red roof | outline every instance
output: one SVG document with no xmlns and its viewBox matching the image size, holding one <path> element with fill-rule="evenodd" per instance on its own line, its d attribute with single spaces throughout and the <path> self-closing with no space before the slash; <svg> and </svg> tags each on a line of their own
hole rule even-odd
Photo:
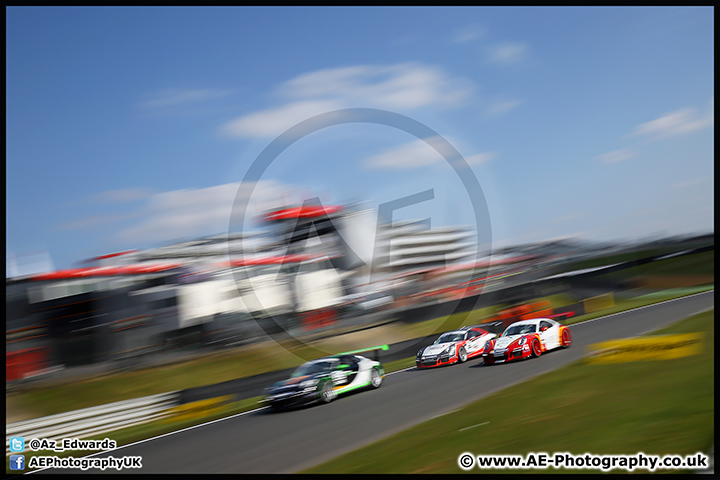
<svg viewBox="0 0 720 480">
<path fill-rule="evenodd" d="M 180 267 L 182 264 L 174 263 L 165 263 L 163 264 L 139 264 L 111 267 L 100 267 L 80 268 L 61 270 L 36 274 L 30 276 L 30 280 L 54 280 L 63 279 L 82 278 L 106 276 L 132 275 L 137 274 L 162 272 Z"/>
<path fill-rule="evenodd" d="M 123 251 L 94 257 L 92 260 L 99 260 L 111 258 L 119 256 L 137 252 L 139 250 L 126 250 L 128 251 Z"/>
<path fill-rule="evenodd" d="M 221 265 L 226 266 L 237 267 L 263 265 L 276 265 L 290 263 L 300 263 L 304 261 L 318 260 L 327 256 L 323 255 L 294 254 L 292 255 L 255 258 L 232 259 L 228 262 L 225 262 Z"/>
<path fill-rule="evenodd" d="M 343 207 L 337 206 L 329 206 L 325 207 L 321 206 L 305 205 L 301 207 L 295 207 L 283 209 L 267 213 L 262 217 L 268 221 L 280 220 L 298 218 L 310 218 L 333 214 L 341 211 Z"/>
</svg>

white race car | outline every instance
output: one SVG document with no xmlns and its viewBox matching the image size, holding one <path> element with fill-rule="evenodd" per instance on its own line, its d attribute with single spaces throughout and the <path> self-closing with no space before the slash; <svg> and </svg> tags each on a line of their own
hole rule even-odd
<svg viewBox="0 0 720 480">
<path fill-rule="evenodd" d="M 467 360 L 481 355 L 487 342 L 496 337 L 496 335 L 488 332 L 478 326 L 467 326 L 454 331 L 447 332 L 443 334 L 431 345 L 422 349 L 417 353 L 416 360 L 416 366 L 419 368 L 429 368 L 438 366 L 464 362 Z"/>
<path fill-rule="evenodd" d="M 341 394 L 356 390 L 367 388 L 379 388 L 385 375 L 384 369 L 379 361 L 370 359 L 356 354 L 366 352 L 384 350 L 388 349 L 387 345 L 377 347 L 347 352 L 306 362 L 297 368 L 289 379 L 278 382 L 265 389 L 263 403 L 277 409 L 318 402 L 328 403 Z"/>
<path fill-rule="evenodd" d="M 508 326 L 501 336 L 488 343 L 482 355 L 484 364 L 493 364 L 540 356 L 544 352 L 558 348 L 566 348 L 572 345 L 572 337 L 570 328 L 550 318 L 538 318 L 515 322 Z"/>
</svg>

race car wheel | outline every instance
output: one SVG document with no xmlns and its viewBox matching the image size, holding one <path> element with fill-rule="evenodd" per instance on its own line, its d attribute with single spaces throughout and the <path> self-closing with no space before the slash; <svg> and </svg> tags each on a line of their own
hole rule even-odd
<svg viewBox="0 0 720 480">
<path fill-rule="evenodd" d="M 464 363 L 467 359 L 467 353 L 464 347 L 460 347 L 458 351 L 458 362 L 460 363 Z"/>
<path fill-rule="evenodd" d="M 382 376 L 377 368 L 373 368 L 371 372 L 371 384 L 373 388 L 377 388 L 381 385 L 383 380 Z"/>
<path fill-rule="evenodd" d="M 541 348 L 540 341 L 536 338 L 535 338 L 532 343 L 532 357 L 536 357 L 540 356 L 541 352 Z"/>
<path fill-rule="evenodd" d="M 323 385 L 321 392 L 321 400 L 325 403 L 330 403 L 334 399 L 336 395 L 333 389 L 332 381 L 326 381 Z"/>
<path fill-rule="evenodd" d="M 571 346 L 572 340 L 570 332 L 568 329 L 564 329 L 562 334 L 562 338 L 561 343 L 563 348 L 566 348 Z"/>
</svg>

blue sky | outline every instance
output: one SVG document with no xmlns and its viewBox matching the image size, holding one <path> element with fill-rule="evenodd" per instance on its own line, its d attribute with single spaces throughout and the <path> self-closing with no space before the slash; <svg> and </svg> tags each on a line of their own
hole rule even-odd
<svg viewBox="0 0 720 480">
<path fill-rule="evenodd" d="M 496 8 L 230 8 L 12 7 L 6 9 L 6 250 L 22 263 L 47 253 L 55 268 L 69 268 L 85 258 L 131 248 L 145 248 L 177 239 L 226 232 L 237 189 L 257 155 L 283 131 L 315 115 L 346 108 L 373 108 L 401 114 L 427 126 L 453 145 L 469 163 L 485 194 L 495 246 L 569 237 L 597 240 L 632 240 L 654 235 L 713 231 L 714 11 L 711 7 L 673 8 Z M 435 199 L 397 212 L 397 219 L 430 218 L 432 225 L 473 225 L 471 203 L 453 169 L 424 140 L 389 126 L 354 123 L 325 128 L 298 140 L 277 157 L 255 186 L 250 212 L 318 195 L 323 203 L 366 202 L 371 206 L 433 188 Z"/>
</svg>

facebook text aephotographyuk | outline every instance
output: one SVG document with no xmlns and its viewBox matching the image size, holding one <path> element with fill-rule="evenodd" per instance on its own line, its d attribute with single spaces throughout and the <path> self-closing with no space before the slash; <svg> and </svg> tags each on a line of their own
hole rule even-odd
<svg viewBox="0 0 720 480">
<path fill-rule="evenodd" d="M 91 469 L 99 469 L 104 470 L 110 468 L 118 470 L 125 468 L 142 468 L 142 456 L 126 456 L 118 458 L 115 457 L 93 458 L 82 457 L 84 458 L 66 457 L 65 458 L 54 456 L 36 456 L 29 459 L 28 468 L 69 468 L 85 470 Z"/>
</svg>

